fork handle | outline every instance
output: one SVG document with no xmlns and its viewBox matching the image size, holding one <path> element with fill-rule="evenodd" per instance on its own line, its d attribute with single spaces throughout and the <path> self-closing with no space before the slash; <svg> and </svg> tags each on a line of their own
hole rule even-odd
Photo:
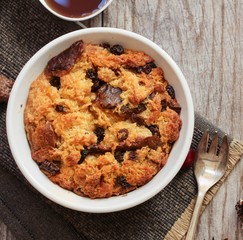
<svg viewBox="0 0 243 240">
<path fill-rule="evenodd" d="M 189 227 L 186 238 L 185 240 L 193 240 L 194 238 L 197 227 L 198 219 L 199 221 L 199 216 L 202 205 L 205 195 L 205 193 L 199 192 L 194 209 L 193 213 Z"/>
</svg>

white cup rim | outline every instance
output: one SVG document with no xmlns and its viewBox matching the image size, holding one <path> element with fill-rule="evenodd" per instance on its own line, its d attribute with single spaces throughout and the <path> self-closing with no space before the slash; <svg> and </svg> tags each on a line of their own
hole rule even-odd
<svg viewBox="0 0 243 240">
<path fill-rule="evenodd" d="M 46 2 L 45 0 L 39 0 L 44 7 L 50 12 L 56 16 L 64 20 L 71 21 L 83 21 L 87 20 L 96 16 L 105 10 L 110 4 L 113 0 L 107 0 L 107 2 L 99 9 L 91 14 L 88 15 L 83 17 L 77 18 L 71 17 L 67 17 L 58 13 L 51 8 L 49 6 Z"/>
</svg>

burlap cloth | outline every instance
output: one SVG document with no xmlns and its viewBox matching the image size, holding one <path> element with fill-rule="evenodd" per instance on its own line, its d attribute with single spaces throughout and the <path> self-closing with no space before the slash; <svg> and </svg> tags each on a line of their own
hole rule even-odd
<svg viewBox="0 0 243 240">
<path fill-rule="evenodd" d="M 8 144 L 5 127 L 6 109 L 6 104 L 0 103 L 0 134 L 1 138 L 0 145 L 0 217 L 9 227 L 17 239 L 108 239 L 131 239 L 135 240 L 162 239 L 180 239 L 186 234 L 196 194 L 196 185 L 192 169 L 181 170 L 170 184 L 152 199 L 134 208 L 119 212 L 106 214 L 92 214 L 79 212 L 64 208 L 52 202 L 41 195 L 26 181 L 18 169 L 12 157 Z M 63 21 L 53 16 L 46 11 L 37 0 L 33 1 L 28 0 L 16 1 L 1 1 L 0 14 L 0 24 L 1 28 L 0 41 L 0 69 L 2 74 L 10 78 L 15 79 L 22 67 L 35 52 L 50 41 L 61 35 L 80 28 L 73 23 Z M 229 166 L 226 175 L 207 195 L 204 206 L 208 204 L 226 177 L 240 159 L 243 152 L 242 143 L 231 138 Z M 225 134 L 196 113 L 195 128 L 192 146 L 195 150 L 205 128 L 211 132 L 218 130 L 221 137 Z"/>
</svg>

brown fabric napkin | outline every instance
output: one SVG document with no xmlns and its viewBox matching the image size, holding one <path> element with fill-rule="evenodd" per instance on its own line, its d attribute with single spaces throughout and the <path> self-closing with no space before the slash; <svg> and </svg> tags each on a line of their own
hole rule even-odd
<svg viewBox="0 0 243 240">
<path fill-rule="evenodd" d="M 181 170 L 170 184 L 156 196 L 139 206 L 120 212 L 104 214 L 92 214 L 74 211 L 57 205 L 38 193 L 24 178 L 18 169 L 12 157 L 8 144 L 5 125 L 6 111 L 7 104 L 0 103 L 0 134 L 1 138 L 0 145 L 0 218 L 7 224 L 18 239 L 101 239 L 134 239 L 180 239 L 186 231 L 188 225 L 182 223 L 190 217 L 190 213 L 196 193 L 196 185 L 193 174 L 192 169 Z M 0 69 L 2 74 L 10 78 L 15 79 L 22 67 L 34 53 L 47 43 L 56 37 L 79 28 L 73 23 L 65 22 L 53 16 L 43 8 L 38 0 L 27 0 L 17 1 L 11 0 L 9 1 L 1 1 L 0 13 L 1 17 L 0 22 L 1 29 L 0 40 Z M 195 127 L 192 148 L 196 148 L 204 129 L 210 129 L 210 133 L 218 130 L 221 137 L 225 134 L 200 116 L 196 114 Z M 240 143 L 232 141 L 232 159 L 231 170 L 240 158 L 243 151 Z"/>
<path fill-rule="evenodd" d="M 186 232 L 192 211 L 194 200 L 196 193 L 196 183 L 194 179 L 192 169 L 181 170 L 170 184 L 156 196 L 144 203 L 136 207 L 116 213 L 100 214 L 92 214 L 79 212 L 64 208 L 52 202 L 41 195 L 28 184 L 19 171 L 12 157 L 7 143 L 4 119 L 2 119 L 2 115 L 5 115 L 5 105 L 1 105 L 1 120 L 0 134 L 3 138 L 0 148 L 0 218 L 7 224 L 18 239 L 114 239 L 181 239 Z M 204 129 L 210 128 L 213 132 L 216 128 L 200 116 L 196 114 L 196 122 L 192 147 L 196 147 Z M 232 142 L 231 152 L 235 157 L 229 170 L 230 171 L 239 159 L 243 152 L 242 147 L 236 140 Z M 207 205 L 221 184 L 221 183 L 210 193 L 205 205 Z M 222 136 L 224 133 L 217 129 Z"/>
</svg>

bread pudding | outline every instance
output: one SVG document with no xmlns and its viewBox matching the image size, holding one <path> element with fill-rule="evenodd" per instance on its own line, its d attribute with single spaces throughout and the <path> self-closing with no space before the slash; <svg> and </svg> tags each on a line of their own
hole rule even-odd
<svg viewBox="0 0 243 240">
<path fill-rule="evenodd" d="M 24 114 L 24 121 L 27 137 L 30 145 L 32 158 L 38 164 L 40 169 L 50 180 L 58 185 L 79 195 L 91 198 L 104 198 L 127 193 L 145 184 L 152 179 L 165 164 L 175 141 L 178 139 L 182 122 L 180 116 L 181 107 L 177 101 L 174 89 L 164 77 L 163 69 L 157 66 L 153 59 L 144 52 L 124 48 L 120 44 L 110 45 L 109 43 L 93 44 L 79 40 L 49 61 L 40 76 L 31 84 Z"/>
</svg>

